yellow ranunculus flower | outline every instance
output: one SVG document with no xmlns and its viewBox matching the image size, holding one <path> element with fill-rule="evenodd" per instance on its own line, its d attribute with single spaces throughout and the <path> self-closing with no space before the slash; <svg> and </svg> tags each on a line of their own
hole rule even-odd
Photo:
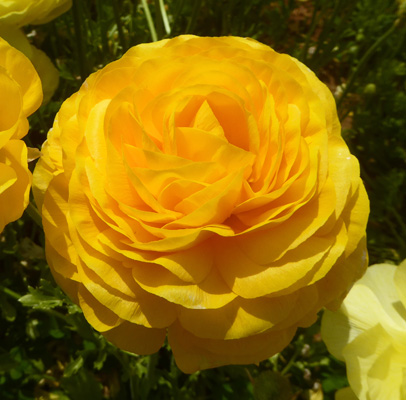
<svg viewBox="0 0 406 400">
<path fill-rule="evenodd" d="M 360 280 L 356 282 L 345 299 L 341 307 L 337 312 L 325 311 L 322 322 L 322 336 L 329 350 L 336 358 L 345 361 L 349 383 L 356 396 L 361 400 L 406 400 L 406 395 L 406 259 L 399 267 L 389 264 L 380 264 L 371 266 Z"/>
<path fill-rule="evenodd" d="M 48 103 L 59 85 L 59 72 L 45 53 L 41 50 L 30 44 L 27 37 L 20 28 L 2 27 L 0 26 L 0 36 L 4 39 L 11 45 L 24 54 L 31 61 L 37 72 L 41 80 L 43 93 L 43 104 Z"/>
<path fill-rule="evenodd" d="M 21 53 L 12 47 L 0 37 L 0 172 L 0 232 L 3 231 L 5 224 L 20 218 L 29 200 L 29 192 L 31 184 L 31 175 L 27 163 L 27 149 L 24 142 L 20 139 L 28 132 L 28 124 L 27 117 L 37 109 L 41 103 L 42 97 L 41 85 L 38 75 L 29 60 Z"/>
<path fill-rule="evenodd" d="M 45 53 L 30 44 L 26 36 L 19 28 L 28 24 L 41 24 L 46 23 L 57 17 L 68 10 L 72 4 L 72 0 L 2 0 L 0 3 L 0 36 L 27 56 L 33 64 L 41 78 L 44 96 L 43 101 L 44 104 L 49 101 L 59 84 L 59 73 Z"/>
<path fill-rule="evenodd" d="M 117 346 L 136 353 L 146 354 L 158 351 L 167 333 L 178 366 L 186 372 L 228 364 L 244 364 L 260 361 L 279 351 L 288 344 L 298 327 L 311 325 L 322 305 L 337 305 L 352 283 L 363 274 L 366 264 L 365 229 L 368 213 L 368 200 L 360 178 L 358 162 L 349 152 L 342 138 L 332 95 L 307 67 L 295 60 L 253 40 L 235 37 L 205 38 L 187 35 L 131 48 L 122 58 L 90 76 L 79 91 L 63 104 L 43 149 L 43 155 L 34 174 L 35 198 L 43 217 L 47 257 L 56 279 L 69 296 L 80 305 L 87 320 Z"/>
<path fill-rule="evenodd" d="M 17 27 L 21 27 L 28 24 L 43 24 L 48 22 L 57 17 L 68 10 L 72 4 L 72 0 L 2 0 L 0 3 L 0 25 L 5 25 Z"/>
</svg>

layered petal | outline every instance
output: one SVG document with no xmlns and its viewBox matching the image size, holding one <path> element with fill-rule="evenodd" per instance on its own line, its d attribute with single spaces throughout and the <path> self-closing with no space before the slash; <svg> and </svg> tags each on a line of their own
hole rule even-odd
<svg viewBox="0 0 406 400">
<path fill-rule="evenodd" d="M 186 372 L 228 364 L 257 362 L 281 350 L 292 338 L 297 328 L 310 326 L 323 306 L 338 304 L 366 267 L 365 230 L 368 213 L 368 202 L 359 174 L 358 163 L 342 140 L 332 96 L 314 74 L 297 61 L 253 40 L 233 37 L 207 38 L 185 35 L 132 48 L 122 58 L 90 76 L 79 90 L 63 104 L 45 144 L 34 174 L 34 196 L 43 216 L 49 263 L 58 282 L 82 308 L 88 321 L 114 343 L 130 352 L 149 353 L 162 342 L 166 331 L 178 365 Z M 151 337 L 142 349 L 143 334 Z"/>
<path fill-rule="evenodd" d="M 405 287 L 401 286 L 406 264 L 398 266 L 387 264 L 379 264 L 369 267 L 366 273 L 353 287 L 337 312 L 325 311 L 322 322 L 322 335 L 330 352 L 338 358 L 346 362 L 348 379 L 352 389 L 359 399 L 404 399 L 404 378 L 406 371 L 406 309 L 402 301 L 404 294 Z"/>
<path fill-rule="evenodd" d="M 41 83 L 38 76 L 29 60 L 24 55 L 0 38 L 0 168 L 0 232 L 4 230 L 5 225 L 20 218 L 29 201 L 29 194 L 32 178 L 28 166 L 26 145 L 21 139 L 28 132 L 28 122 L 27 117 L 39 107 L 42 99 Z"/>
</svg>

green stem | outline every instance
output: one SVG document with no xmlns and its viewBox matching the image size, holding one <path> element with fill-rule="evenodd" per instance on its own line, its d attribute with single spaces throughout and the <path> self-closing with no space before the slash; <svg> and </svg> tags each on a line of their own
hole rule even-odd
<svg viewBox="0 0 406 400">
<path fill-rule="evenodd" d="M 103 57 L 105 57 L 108 53 L 108 45 L 107 30 L 105 18 L 102 6 L 102 1 L 100 0 L 96 0 L 96 7 L 98 19 L 101 38 L 102 49 Z"/>
<path fill-rule="evenodd" d="M 142 8 L 143 6 L 144 10 L 147 21 L 151 36 L 152 40 L 152 41 L 156 42 L 158 39 L 157 33 L 155 28 L 154 24 L 149 8 L 148 4 L 146 0 L 141 0 Z"/>
<path fill-rule="evenodd" d="M 177 4 L 176 2 L 176 6 L 175 10 L 171 10 L 173 11 L 173 22 L 172 26 L 176 28 L 178 19 L 181 14 L 182 11 L 184 6 L 184 0 L 178 0 Z"/>
<path fill-rule="evenodd" d="M 192 15 L 186 28 L 185 33 L 190 33 L 194 29 L 202 4 L 202 0 L 195 0 L 194 7 L 192 13 Z"/>
<path fill-rule="evenodd" d="M 402 218 L 397 211 L 393 208 L 391 209 L 393 215 L 396 220 L 397 223 L 400 227 L 402 231 L 402 233 L 401 237 L 406 238 L 406 225 Z M 402 240 L 402 241 L 405 246 L 405 240 Z"/>
<path fill-rule="evenodd" d="M 281 372 L 281 375 L 285 375 L 290 369 L 296 360 L 299 355 L 301 351 L 302 350 L 298 347 L 297 346 L 293 355 L 290 359 L 288 363 L 283 369 Z"/>
<path fill-rule="evenodd" d="M 398 24 L 396 22 L 367 50 L 367 51 L 362 58 L 355 69 L 350 76 L 344 89 L 342 94 L 337 102 L 337 109 L 341 108 L 343 101 L 347 95 L 353 87 L 356 79 L 358 75 L 362 70 L 365 64 L 369 61 L 370 57 L 374 54 L 375 50 L 396 30 Z"/>
<path fill-rule="evenodd" d="M 304 45 L 302 50 L 301 59 L 304 63 L 306 60 L 311 38 L 322 15 L 322 11 L 317 12 L 318 10 L 318 1 L 316 1 L 311 21 L 310 28 L 306 36 L 305 44 Z"/>
<path fill-rule="evenodd" d="M 86 60 L 86 55 L 84 45 L 84 38 L 82 32 L 82 26 L 81 13 L 79 8 L 80 6 L 81 0 L 73 0 L 73 4 L 72 9 L 73 13 L 74 27 L 76 38 L 77 51 L 78 55 L 78 60 L 80 71 L 81 81 L 83 82 L 86 78 L 88 76 L 88 72 Z"/>
<path fill-rule="evenodd" d="M 155 25 L 158 39 L 161 39 L 164 35 L 164 30 L 162 17 L 160 7 L 159 0 L 155 0 L 154 4 L 155 6 Z"/>
<path fill-rule="evenodd" d="M 15 299 L 16 300 L 20 299 L 22 297 L 21 295 L 6 287 L 4 287 L 0 285 L 0 291 L 1 291 L 11 297 Z"/>
<path fill-rule="evenodd" d="M 405 241 L 403 239 L 398 233 L 398 232 L 395 226 L 389 218 L 388 220 L 387 218 L 386 223 L 390 230 L 393 236 L 398 242 L 401 248 L 406 249 Z"/>
<path fill-rule="evenodd" d="M 166 12 L 165 5 L 163 0 L 159 0 L 159 7 L 161 19 L 162 20 L 166 35 L 169 35 L 171 32 L 171 28 L 170 26 L 168 17 Z"/>
<path fill-rule="evenodd" d="M 127 48 L 125 39 L 122 26 L 118 4 L 118 0 L 113 0 L 113 11 L 115 20 L 117 27 L 120 44 L 122 48 L 124 52 Z"/>
<path fill-rule="evenodd" d="M 30 202 L 27 207 L 26 210 L 27 213 L 37 225 L 41 228 L 42 228 L 42 218 L 38 210 L 32 202 Z"/>
<path fill-rule="evenodd" d="M 324 43 L 326 38 L 330 32 L 334 24 L 333 22 L 338 12 L 340 5 L 341 1 L 336 1 L 335 6 L 331 15 L 329 19 L 325 21 L 323 27 L 322 31 L 319 36 L 317 45 L 315 51 L 312 58 L 316 58 Z"/>
</svg>

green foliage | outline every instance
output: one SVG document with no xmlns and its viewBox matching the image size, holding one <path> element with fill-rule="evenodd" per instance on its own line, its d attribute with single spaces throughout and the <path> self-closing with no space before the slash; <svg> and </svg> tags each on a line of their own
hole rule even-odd
<svg viewBox="0 0 406 400">
<path fill-rule="evenodd" d="M 228 35 L 250 36 L 299 58 L 317 73 L 336 95 L 343 127 L 343 134 L 353 153 L 358 157 L 371 202 L 371 216 L 368 228 L 368 243 L 371 264 L 388 260 L 397 262 L 406 257 L 406 92 L 406 18 L 400 19 L 396 0 L 251 0 L 166 0 L 142 1 L 131 0 L 75 0 L 72 10 L 46 25 L 25 27 L 35 45 L 45 51 L 59 69 L 61 82 L 53 100 L 32 116 L 30 133 L 26 139 L 29 145 L 40 148 L 63 100 L 76 91 L 89 74 L 121 56 L 127 49 L 136 44 L 186 33 L 215 36 Z M 329 355 L 320 337 L 318 323 L 300 332 L 283 352 L 257 365 L 224 367 L 188 375 L 181 373 L 175 365 L 168 346 L 152 357 L 140 357 L 118 350 L 88 325 L 79 308 L 66 297 L 54 282 L 44 257 L 44 240 L 42 231 L 26 213 L 21 220 L 6 227 L 0 236 L 0 398 L 7 400 L 57 399 L 61 400 L 114 399 L 220 399 L 308 399 L 322 390 L 325 399 L 333 399 L 335 390 L 347 385 L 344 365 Z"/>
</svg>

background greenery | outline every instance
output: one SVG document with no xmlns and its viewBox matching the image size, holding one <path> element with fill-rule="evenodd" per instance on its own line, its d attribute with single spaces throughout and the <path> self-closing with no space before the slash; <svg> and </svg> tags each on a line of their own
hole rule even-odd
<svg viewBox="0 0 406 400">
<path fill-rule="evenodd" d="M 331 89 L 336 98 L 345 138 L 351 150 L 358 158 L 371 203 L 371 214 L 368 229 L 368 245 L 371 264 L 386 261 L 397 263 L 406 257 L 406 70 L 406 4 L 390 0 L 132 0 L 73 0 L 73 9 L 47 25 L 24 27 L 34 44 L 46 52 L 60 71 L 61 81 L 54 99 L 31 117 L 31 129 L 27 139 L 27 145 L 40 148 L 63 100 L 77 90 L 88 74 L 118 58 L 132 45 L 186 33 L 211 36 L 228 35 L 250 36 L 280 51 L 293 55 L 309 66 Z M 21 220 L 7 226 L 0 237 L 0 398 L 5 400 L 58 399 L 62 400 L 141 399 L 251 399 L 264 400 L 313 399 L 333 399 L 335 390 L 347 385 L 344 365 L 328 354 L 319 334 L 319 323 L 306 330 L 299 331 L 290 346 L 281 353 L 257 365 L 224 367 L 187 375 L 178 370 L 167 346 L 151 357 L 140 357 L 118 350 L 87 324 L 79 308 L 70 302 L 53 281 L 44 257 L 42 231 L 26 213 Z"/>
</svg>

